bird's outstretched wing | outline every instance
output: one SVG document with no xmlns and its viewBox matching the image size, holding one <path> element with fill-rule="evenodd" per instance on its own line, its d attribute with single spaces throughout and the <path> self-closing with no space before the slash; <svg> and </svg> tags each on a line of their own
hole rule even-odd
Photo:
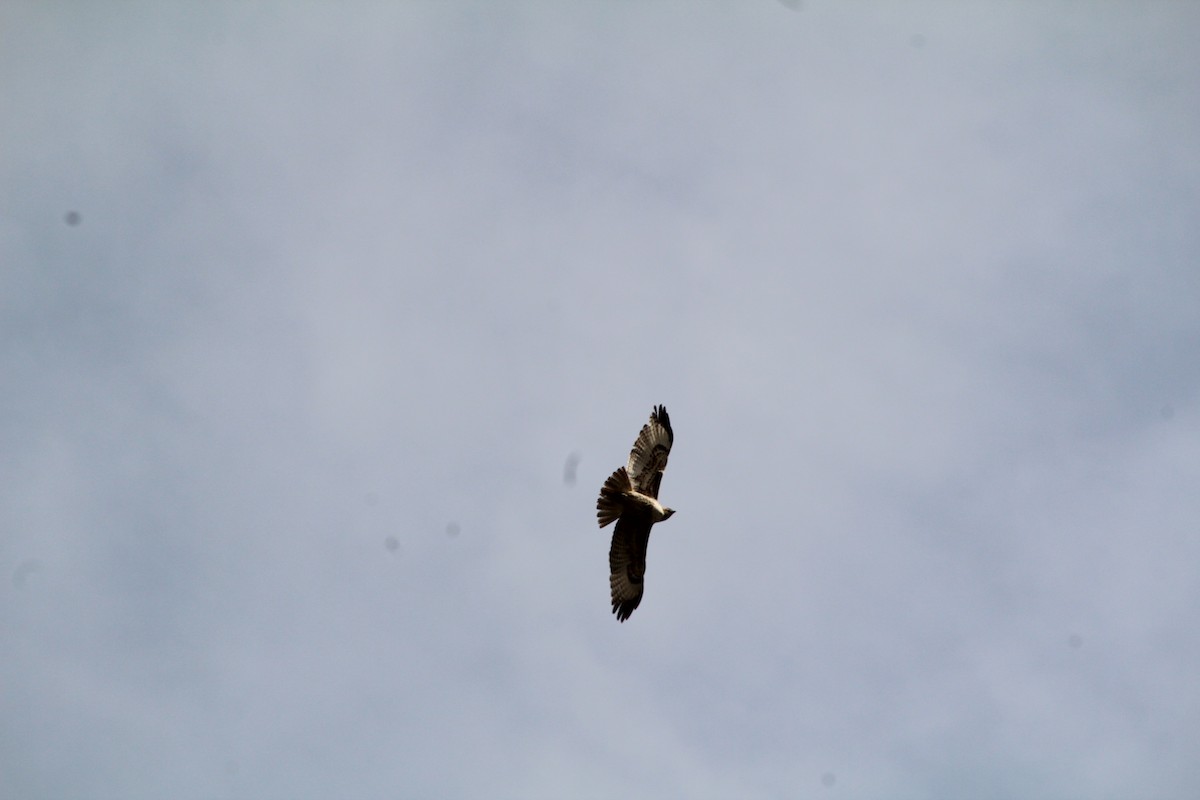
<svg viewBox="0 0 1200 800">
<path fill-rule="evenodd" d="M 656 405 L 652 411 L 649 422 L 643 427 L 634 444 L 629 457 L 627 468 L 632 482 L 636 490 L 644 494 L 657 498 L 663 472 L 666 466 L 673 440 L 673 433 L 668 415 L 664 406 Z"/>
<path fill-rule="evenodd" d="M 613 611 L 621 622 L 625 621 L 638 606 L 643 594 L 643 581 L 646 565 L 646 556 L 651 523 L 647 515 L 627 510 L 616 523 L 610 549 L 610 586 Z"/>
</svg>

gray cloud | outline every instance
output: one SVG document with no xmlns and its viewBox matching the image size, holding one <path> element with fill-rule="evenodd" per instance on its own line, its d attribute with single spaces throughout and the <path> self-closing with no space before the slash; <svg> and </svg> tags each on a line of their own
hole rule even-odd
<svg viewBox="0 0 1200 800">
<path fill-rule="evenodd" d="M 27 797 L 726 796 L 1098 796 L 1181 797 L 1195 794 L 1197 633 L 1198 342 L 1196 13 L 1172 4 L 1079 13 L 1070 6 L 835 5 L 585 9 L 468 5 L 331 8 L 219 5 L 96 10 L 6 5 L 0 128 L 0 527 L 0 626 L 0 770 L 12 792 Z M 624 626 L 608 614 L 605 533 L 594 529 L 594 494 L 656 402 L 670 407 L 678 438 L 662 494 L 680 513 L 654 533 L 645 602 Z"/>
</svg>

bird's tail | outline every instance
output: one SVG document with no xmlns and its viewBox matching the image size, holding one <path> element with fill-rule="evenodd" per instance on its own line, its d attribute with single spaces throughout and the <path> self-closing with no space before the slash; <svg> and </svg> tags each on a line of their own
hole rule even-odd
<svg viewBox="0 0 1200 800">
<path fill-rule="evenodd" d="M 599 525 L 602 528 L 618 519 L 624 509 L 623 496 L 626 492 L 630 492 L 633 488 L 626 468 L 622 467 L 617 470 L 607 479 L 602 487 L 597 503 L 597 514 Z"/>
</svg>

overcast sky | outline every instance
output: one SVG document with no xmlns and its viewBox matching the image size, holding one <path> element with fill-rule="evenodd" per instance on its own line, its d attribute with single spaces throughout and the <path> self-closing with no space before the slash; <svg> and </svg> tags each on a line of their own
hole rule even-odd
<svg viewBox="0 0 1200 800">
<path fill-rule="evenodd" d="M 4 3 L 0 11 L 0 781 L 11 798 L 1183 798 L 1200 796 L 1200 12 L 1196 3 L 741 2 L 733 3 Z M 643 604 L 624 625 L 610 614 L 606 531 L 596 529 L 594 497 L 658 402 L 669 408 L 677 439 L 660 496 L 680 512 L 653 532 Z"/>
</svg>

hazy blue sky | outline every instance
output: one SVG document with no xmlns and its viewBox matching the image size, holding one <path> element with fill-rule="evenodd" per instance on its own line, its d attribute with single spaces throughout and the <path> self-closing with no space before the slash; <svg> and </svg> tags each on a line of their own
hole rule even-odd
<svg viewBox="0 0 1200 800">
<path fill-rule="evenodd" d="M 7 798 L 1189 798 L 1200 792 L 1200 4 L 1177 2 L 344 3 L 9 3 L 0 8 L 0 783 Z M 661 498 L 680 512 L 654 531 L 643 605 L 622 626 L 608 607 L 607 532 L 595 528 L 594 499 L 656 402 L 669 407 L 677 438 Z"/>
</svg>

